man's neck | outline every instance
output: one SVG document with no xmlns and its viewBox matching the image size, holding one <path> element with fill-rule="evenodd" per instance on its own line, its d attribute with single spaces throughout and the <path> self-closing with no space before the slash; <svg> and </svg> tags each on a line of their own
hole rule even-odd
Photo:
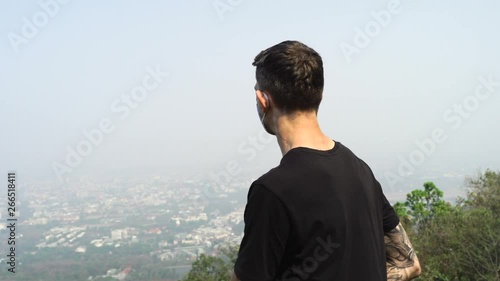
<svg viewBox="0 0 500 281">
<path fill-rule="evenodd" d="M 276 136 L 283 156 L 290 150 L 297 147 L 305 147 L 318 150 L 329 150 L 333 148 L 335 144 L 333 140 L 324 134 L 321 130 L 315 113 L 301 113 L 294 116 L 295 117 L 282 116 L 276 119 L 277 129 Z"/>
</svg>

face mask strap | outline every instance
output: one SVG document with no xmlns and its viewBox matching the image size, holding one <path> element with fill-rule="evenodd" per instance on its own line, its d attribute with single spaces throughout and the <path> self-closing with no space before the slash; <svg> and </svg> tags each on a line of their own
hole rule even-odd
<svg viewBox="0 0 500 281">
<path fill-rule="evenodd" d="M 264 121 L 267 111 L 267 109 L 265 112 L 264 108 L 262 108 L 263 114 L 261 121 L 262 125 L 264 125 Z M 266 106 L 269 107 L 269 101 L 268 97 L 264 92 L 263 94 L 266 100 Z"/>
</svg>

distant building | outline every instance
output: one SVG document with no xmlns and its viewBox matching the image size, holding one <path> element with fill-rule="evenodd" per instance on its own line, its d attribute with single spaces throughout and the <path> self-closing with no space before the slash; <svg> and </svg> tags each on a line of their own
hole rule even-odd
<svg viewBox="0 0 500 281">
<path fill-rule="evenodd" d="M 127 230 L 125 229 L 115 229 L 111 231 L 111 239 L 114 240 L 119 240 L 126 239 L 127 237 Z"/>
<path fill-rule="evenodd" d="M 81 247 L 77 247 L 75 250 L 75 252 L 81 253 L 85 253 L 86 251 L 86 247 L 79 246 Z"/>
</svg>

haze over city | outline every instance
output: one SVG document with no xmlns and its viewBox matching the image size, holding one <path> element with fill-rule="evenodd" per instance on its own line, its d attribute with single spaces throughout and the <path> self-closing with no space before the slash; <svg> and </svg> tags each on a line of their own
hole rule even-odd
<svg viewBox="0 0 500 281">
<path fill-rule="evenodd" d="M 5 35 L 1 45 L 0 117 L 2 128 L 0 170 L 17 170 L 21 179 L 46 179 L 56 181 L 62 177 L 157 174 L 164 175 L 181 172 L 208 173 L 226 170 L 227 163 L 234 160 L 242 171 L 256 169 L 255 176 L 277 165 L 281 155 L 275 140 L 263 133 L 255 108 L 253 57 L 261 50 L 284 40 L 298 40 L 316 49 L 323 56 L 325 72 L 324 98 L 318 114 L 323 131 L 349 147 L 370 165 L 386 186 L 387 179 L 382 175 L 390 173 L 404 178 L 411 165 L 416 173 L 434 170 L 444 173 L 458 171 L 469 174 L 479 169 L 499 168 L 498 128 L 500 97 L 499 39 L 497 35 L 499 2 L 489 1 L 474 4 L 464 1 L 367 1 L 355 2 L 325 1 L 314 3 L 291 1 L 266 2 L 256 1 L 134 2 L 130 1 L 97 3 L 74 1 L 57 2 L 58 6 L 46 7 L 35 1 L 2 4 L 0 33 Z M 81 155 L 71 164 L 67 158 L 75 151 Z M 436 130 L 441 142 L 428 143 Z"/>
</svg>

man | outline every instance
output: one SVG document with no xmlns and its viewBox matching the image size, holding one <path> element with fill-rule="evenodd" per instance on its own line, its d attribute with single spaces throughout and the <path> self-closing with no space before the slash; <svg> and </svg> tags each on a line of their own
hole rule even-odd
<svg viewBox="0 0 500 281">
<path fill-rule="evenodd" d="M 318 124 L 317 113 L 321 101 L 324 83 L 322 59 L 318 53 L 300 42 L 286 41 L 261 52 L 254 60 L 257 83 L 255 87 L 258 114 L 263 126 L 268 133 L 276 136 L 283 156 L 279 165 L 252 183 L 248 195 L 244 217 L 245 225 L 244 234 L 231 280 L 252 281 L 284 280 L 295 281 L 304 280 L 327 281 L 341 280 L 350 281 L 408 280 L 420 275 L 420 265 L 398 217 L 384 195 L 380 185 L 367 164 L 353 154 L 347 147 L 323 134 Z"/>
</svg>

